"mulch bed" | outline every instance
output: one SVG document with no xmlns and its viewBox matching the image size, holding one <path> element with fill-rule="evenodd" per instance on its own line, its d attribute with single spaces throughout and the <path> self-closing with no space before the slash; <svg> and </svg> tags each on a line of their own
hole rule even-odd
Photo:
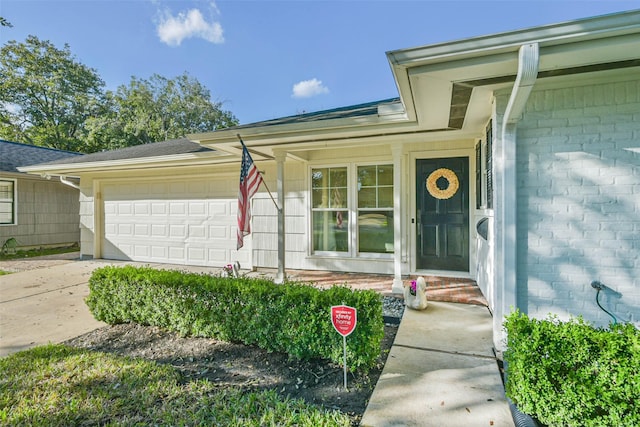
<svg viewBox="0 0 640 427">
<path fill-rule="evenodd" d="M 66 344 L 76 347 L 141 358 L 171 365 L 181 372 L 185 381 L 205 378 L 222 388 L 238 388 L 248 391 L 274 389 L 283 395 L 295 398 L 330 409 L 336 409 L 349 415 L 354 426 L 358 425 L 384 365 L 398 328 L 397 324 L 389 323 L 385 325 L 380 357 L 376 366 L 367 373 L 348 373 L 348 391 L 343 388 L 343 368 L 324 360 L 293 361 L 285 354 L 268 352 L 256 347 L 204 338 L 183 337 L 156 327 L 144 326 L 132 323 L 104 327 L 70 340 Z"/>
</svg>

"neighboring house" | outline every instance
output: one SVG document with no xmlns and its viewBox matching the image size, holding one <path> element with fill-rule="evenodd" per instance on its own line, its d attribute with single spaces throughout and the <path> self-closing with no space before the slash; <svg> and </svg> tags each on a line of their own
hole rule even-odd
<svg viewBox="0 0 640 427">
<path fill-rule="evenodd" d="M 600 302 L 623 321 L 640 322 L 640 10 L 623 13 L 386 53 L 401 96 L 395 99 L 251 124 L 188 137 L 191 141 L 172 141 L 25 168 L 29 172 L 80 177 L 81 182 L 82 252 L 84 256 L 218 266 L 237 260 L 244 267 L 277 267 L 280 279 L 289 268 L 394 274 L 393 289 L 399 291 L 407 274 L 458 276 L 476 278 L 495 316 L 494 341 L 502 349 L 502 318 L 515 307 L 534 317 L 581 315 L 601 325 L 611 320 L 597 305 L 591 282 L 597 280 L 611 288 L 602 293 Z M 241 148 L 236 134 L 241 134 L 284 212 L 281 216 L 263 187 L 252 201 L 252 232 L 241 251 L 236 251 L 236 204 Z"/>
<path fill-rule="evenodd" d="M 9 239 L 15 239 L 19 248 L 67 246 L 77 244 L 80 236 L 79 225 L 79 189 L 60 182 L 60 178 L 50 176 L 42 177 L 19 172 L 18 167 L 31 165 L 63 159 L 77 158 L 80 154 L 7 141 L 0 140 L 0 247 Z"/>
</svg>

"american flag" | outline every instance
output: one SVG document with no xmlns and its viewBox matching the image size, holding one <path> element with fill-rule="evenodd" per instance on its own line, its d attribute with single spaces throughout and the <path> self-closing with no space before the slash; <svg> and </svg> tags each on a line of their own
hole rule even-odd
<svg viewBox="0 0 640 427">
<path fill-rule="evenodd" d="M 237 249 L 243 248 L 243 237 L 251 233 L 250 225 L 250 199 L 257 191 L 260 185 L 263 181 L 262 176 L 255 165 L 251 156 L 243 142 L 241 141 L 243 149 L 238 198 L 238 207 L 237 220 L 238 224 L 237 241 Z"/>
</svg>

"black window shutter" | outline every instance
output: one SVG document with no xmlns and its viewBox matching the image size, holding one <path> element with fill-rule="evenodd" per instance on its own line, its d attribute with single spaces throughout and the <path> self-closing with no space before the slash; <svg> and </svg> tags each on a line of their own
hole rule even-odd
<svg viewBox="0 0 640 427">
<path fill-rule="evenodd" d="M 486 206 L 489 210 L 493 208 L 493 185 L 492 162 L 492 145 L 493 140 L 492 129 L 492 121 L 490 121 L 487 127 L 486 134 L 486 181 L 487 185 L 486 192 Z"/>
<path fill-rule="evenodd" d="M 476 161 L 476 208 L 478 209 L 482 207 L 482 176 L 483 172 L 482 157 L 482 143 L 480 140 L 476 145 L 475 149 Z"/>
</svg>

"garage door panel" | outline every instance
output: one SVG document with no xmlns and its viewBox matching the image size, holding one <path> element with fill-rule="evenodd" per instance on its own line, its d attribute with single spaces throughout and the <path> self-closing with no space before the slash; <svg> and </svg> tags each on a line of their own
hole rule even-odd
<svg viewBox="0 0 640 427">
<path fill-rule="evenodd" d="M 166 202 L 151 202 L 151 215 L 154 216 L 166 216 L 168 211 L 168 207 Z"/>
<path fill-rule="evenodd" d="M 134 214 L 137 215 L 141 215 L 148 216 L 151 208 L 148 202 L 136 202 L 138 203 L 134 203 Z"/>
<path fill-rule="evenodd" d="M 236 217 L 237 207 L 236 180 L 206 180 L 202 179 L 167 182 L 145 182 L 136 184 L 122 183 L 108 183 L 103 185 L 105 232 L 103 256 L 107 258 L 166 263 L 219 266 L 238 260 L 242 265 L 251 265 L 251 237 L 245 238 L 245 247 L 240 251 L 236 251 Z"/>
<path fill-rule="evenodd" d="M 169 206 L 169 211 L 171 215 L 186 215 L 187 211 L 186 204 L 185 202 L 171 202 Z"/>
<path fill-rule="evenodd" d="M 205 226 L 201 225 L 190 225 L 188 229 L 189 230 L 188 237 L 189 239 L 198 238 L 206 238 L 206 230 Z"/>
<path fill-rule="evenodd" d="M 209 228 L 209 237 L 213 240 L 226 240 L 229 238 L 228 227 L 223 225 L 222 226 L 218 225 L 210 225 Z"/>
<path fill-rule="evenodd" d="M 164 224 L 152 224 L 151 227 L 151 233 L 152 237 L 156 238 L 161 237 L 159 238 L 164 238 L 168 237 L 168 226 Z"/>
<path fill-rule="evenodd" d="M 207 214 L 207 207 L 205 202 L 203 200 L 202 202 L 198 201 L 192 201 L 188 203 L 188 211 L 190 216 L 206 216 Z"/>
<path fill-rule="evenodd" d="M 134 224 L 134 235 L 137 237 L 151 237 L 150 228 L 151 227 L 147 224 Z"/>
<path fill-rule="evenodd" d="M 117 215 L 130 215 L 133 213 L 133 209 L 131 203 L 127 202 L 119 202 L 116 207 Z"/>
<path fill-rule="evenodd" d="M 170 225 L 169 227 L 170 231 L 169 236 L 172 238 L 186 238 L 186 227 L 183 225 Z"/>
<path fill-rule="evenodd" d="M 151 254 L 154 259 L 167 259 L 168 257 L 168 248 L 163 246 L 151 246 Z"/>
</svg>

